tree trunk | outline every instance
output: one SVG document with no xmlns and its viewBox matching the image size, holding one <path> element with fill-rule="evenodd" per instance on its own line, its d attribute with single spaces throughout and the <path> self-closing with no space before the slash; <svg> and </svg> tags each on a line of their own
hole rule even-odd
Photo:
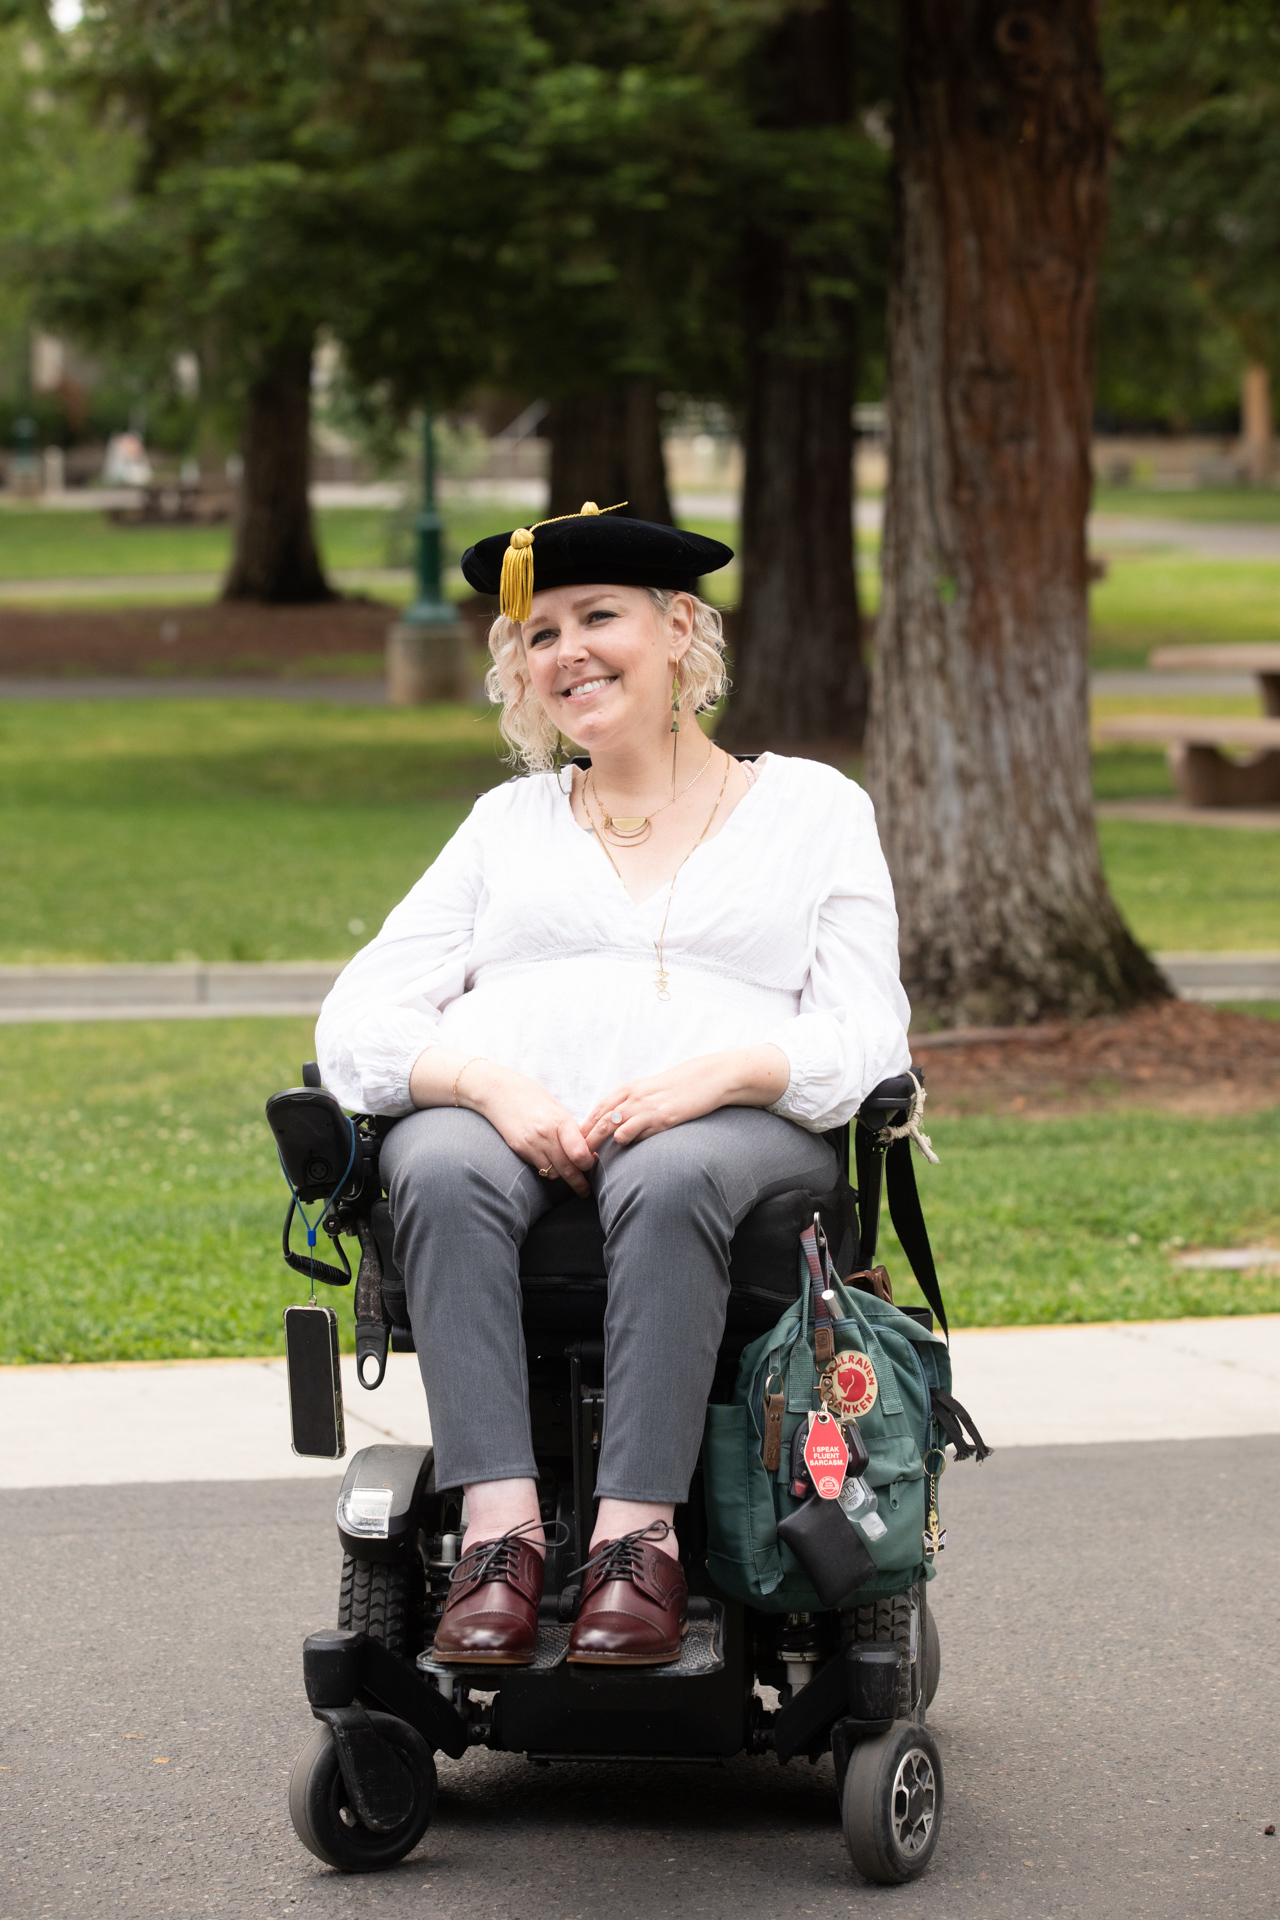
<svg viewBox="0 0 1280 1920">
<path fill-rule="evenodd" d="M 629 516 L 659 524 L 674 525 L 674 520 L 667 485 L 658 384 L 653 378 L 633 377 L 626 382 L 623 397 L 624 462 Z"/>
<path fill-rule="evenodd" d="M 733 696 L 717 737 L 735 749 L 779 748 L 841 758 L 860 744 L 866 717 L 867 687 L 857 596 L 853 526 L 853 484 L 856 317 L 850 302 L 813 291 L 814 262 L 804 256 L 803 233 L 775 236 L 756 229 L 747 243 L 743 318 L 746 338 L 745 443 L 740 607 L 734 629 Z M 852 113 L 848 0 L 824 0 L 786 19 L 768 50 L 772 103 L 761 124 L 806 129 L 845 123 Z"/>
<path fill-rule="evenodd" d="M 555 401 L 546 420 L 551 452 L 549 517 L 577 513 L 586 499 L 603 508 L 625 500 L 627 516 L 669 525 L 673 523 L 667 488 L 656 380 L 634 377 L 608 387 L 581 390 Z"/>
<path fill-rule="evenodd" d="M 944 1024 L 1005 1024 L 1119 1008 L 1168 993 L 1162 976 L 1128 931 L 1103 879 L 1093 816 L 1089 756 L 1085 518 L 1088 506 L 1096 265 L 1104 227 L 1107 139 L 1094 0 L 1052 0 L 1009 10 L 982 0 L 902 0 L 897 249 L 889 312 L 889 472 L 881 612 L 869 736 L 869 779 L 898 899 L 904 983 L 922 1013 Z"/>
<path fill-rule="evenodd" d="M 278 348 L 249 391 L 242 436 L 243 467 L 235 531 L 235 549 L 221 597 L 281 604 L 307 604 L 337 598 L 326 580 L 314 541 L 309 500 L 311 343 Z"/>
</svg>

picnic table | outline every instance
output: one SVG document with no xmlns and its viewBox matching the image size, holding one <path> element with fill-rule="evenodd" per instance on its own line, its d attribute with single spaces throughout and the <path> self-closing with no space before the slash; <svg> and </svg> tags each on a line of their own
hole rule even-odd
<svg viewBox="0 0 1280 1920">
<path fill-rule="evenodd" d="M 1252 673 L 1258 678 L 1263 712 L 1256 717 L 1139 714 L 1103 719 L 1094 730 L 1100 740 L 1130 744 L 1166 743 L 1171 772 L 1186 804 L 1204 807 L 1251 807 L 1280 805 L 1280 644 L 1262 643 L 1160 648 L 1149 657 L 1149 667 L 1161 671 Z M 1229 759 L 1223 748 L 1253 750 L 1250 759 Z"/>
</svg>

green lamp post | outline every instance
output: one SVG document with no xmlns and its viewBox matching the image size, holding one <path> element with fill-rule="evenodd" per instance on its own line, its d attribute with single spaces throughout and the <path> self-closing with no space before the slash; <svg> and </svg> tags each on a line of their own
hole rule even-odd
<svg viewBox="0 0 1280 1920">
<path fill-rule="evenodd" d="M 442 586 L 442 536 L 445 524 L 437 506 L 433 415 L 423 410 L 423 501 L 415 520 L 416 597 L 389 632 L 387 643 L 387 696 L 390 704 L 407 705 L 466 698 L 469 690 L 468 632 L 455 607 L 445 599 Z"/>
<path fill-rule="evenodd" d="M 422 434 L 423 482 L 421 507 L 414 521 L 417 589 L 416 599 L 402 616 L 405 624 L 425 627 L 457 624 L 457 610 L 444 599 L 442 584 L 442 540 L 444 521 L 437 508 L 433 414 L 424 409 Z"/>
</svg>

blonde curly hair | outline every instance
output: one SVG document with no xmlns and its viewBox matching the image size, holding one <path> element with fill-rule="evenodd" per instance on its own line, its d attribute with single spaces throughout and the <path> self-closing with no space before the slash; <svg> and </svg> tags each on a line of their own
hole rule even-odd
<svg viewBox="0 0 1280 1920">
<path fill-rule="evenodd" d="M 492 704 L 501 706 L 500 730 L 511 749 L 506 759 L 530 772 L 545 772 L 554 766 L 560 732 L 534 692 L 527 667 L 521 625 L 500 614 L 489 630 L 489 647 L 494 662 L 486 675 L 485 690 Z M 693 619 L 691 641 L 677 668 L 682 711 L 700 712 L 714 706 L 729 688 L 724 659 L 723 621 L 718 610 L 691 594 Z M 669 614 L 677 598 L 674 591 L 643 588 L 661 617 Z"/>
</svg>

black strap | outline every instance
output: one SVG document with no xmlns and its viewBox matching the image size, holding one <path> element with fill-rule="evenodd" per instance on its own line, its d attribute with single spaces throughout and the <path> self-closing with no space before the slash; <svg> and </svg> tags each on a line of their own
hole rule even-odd
<svg viewBox="0 0 1280 1920">
<path fill-rule="evenodd" d="M 349 1284 L 351 1280 L 350 1267 L 340 1241 L 335 1239 L 334 1244 L 343 1265 L 343 1270 L 315 1258 L 313 1254 L 299 1255 L 291 1250 L 289 1242 L 291 1226 L 297 1206 L 296 1197 L 292 1197 L 285 1220 L 282 1239 L 283 1258 L 290 1268 L 311 1280 L 341 1286 Z"/>
<path fill-rule="evenodd" d="M 874 1137 L 861 1123 L 855 1127 L 855 1156 L 860 1228 L 858 1268 L 864 1272 L 874 1264 L 878 1232 L 882 1179 L 886 1187 L 891 1220 L 921 1291 L 945 1336 L 949 1330 L 943 1299 L 917 1189 L 909 1136 L 893 1141 L 886 1150 L 876 1147 Z"/>
<path fill-rule="evenodd" d="M 946 1313 L 917 1189 L 910 1138 L 904 1137 L 890 1144 L 885 1156 L 887 1196 L 891 1220 L 921 1291 L 945 1334 L 949 1335 Z"/>
<path fill-rule="evenodd" d="M 874 1265 L 877 1245 L 883 1170 L 883 1155 L 873 1144 L 873 1137 L 861 1123 L 854 1123 L 855 1169 L 860 1233 L 858 1250 L 857 1271 L 865 1272 Z"/>
<path fill-rule="evenodd" d="M 932 1388 L 930 1397 L 934 1418 L 946 1437 L 956 1448 L 956 1459 L 961 1462 L 974 1454 L 979 1462 L 988 1457 L 992 1450 L 983 1439 L 967 1409 L 947 1392 L 939 1388 Z"/>
</svg>

